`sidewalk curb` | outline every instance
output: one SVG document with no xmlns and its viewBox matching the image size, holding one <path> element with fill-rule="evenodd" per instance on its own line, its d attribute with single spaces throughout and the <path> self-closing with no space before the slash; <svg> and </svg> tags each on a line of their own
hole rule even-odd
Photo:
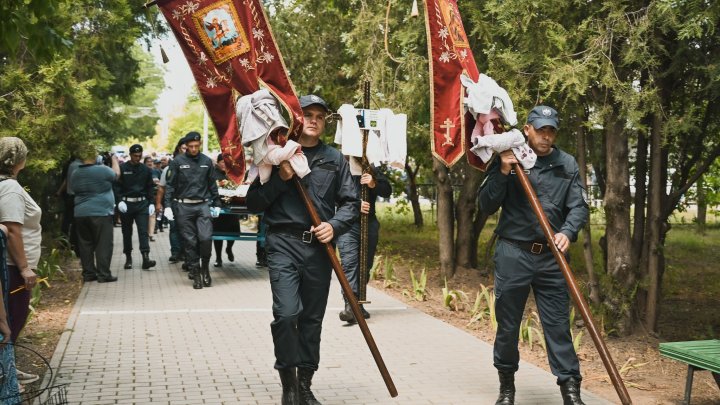
<svg viewBox="0 0 720 405">
<path fill-rule="evenodd" d="M 32 401 L 33 404 L 38 405 L 45 403 L 50 395 L 50 388 L 57 378 L 59 367 L 63 358 L 71 336 L 80 314 L 80 309 L 83 305 L 89 290 L 89 283 L 83 281 L 83 286 L 73 307 L 64 328 L 51 359 L 50 358 L 49 366 L 52 373 L 46 372 L 40 387 L 46 387 L 42 394 Z"/>
</svg>

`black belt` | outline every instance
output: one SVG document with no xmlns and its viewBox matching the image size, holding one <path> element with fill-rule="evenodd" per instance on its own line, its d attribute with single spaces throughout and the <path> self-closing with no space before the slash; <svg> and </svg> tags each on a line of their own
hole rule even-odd
<svg viewBox="0 0 720 405">
<path fill-rule="evenodd" d="M 299 239 L 305 243 L 310 244 L 314 242 L 318 242 L 313 233 L 307 228 L 303 229 L 303 228 L 279 225 L 269 226 L 268 232 L 280 234 L 294 238 Z"/>
<path fill-rule="evenodd" d="M 550 252 L 550 248 L 547 241 L 523 241 L 517 240 L 501 237 L 501 239 L 518 247 L 522 250 L 538 255 Z"/>
</svg>

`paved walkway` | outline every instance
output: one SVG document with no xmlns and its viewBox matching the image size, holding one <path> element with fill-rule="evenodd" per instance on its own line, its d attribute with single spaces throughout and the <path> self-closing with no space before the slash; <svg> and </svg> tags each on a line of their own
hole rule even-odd
<svg viewBox="0 0 720 405">
<path fill-rule="evenodd" d="M 151 244 L 151 256 L 158 261 L 157 271 L 140 271 L 140 255 L 136 254 L 134 270 L 124 270 L 120 229 L 116 228 L 113 273 L 120 278 L 116 283 L 88 283 L 84 286 L 51 362 L 57 373 L 54 384 L 68 383 L 68 404 L 143 404 L 147 403 L 184 404 L 279 404 L 281 395 L 279 378 L 272 367 L 274 360 L 269 324 L 272 320 L 270 292 L 266 269 L 255 269 L 255 242 L 235 242 L 235 261 L 212 271 L 213 287 L 195 291 L 178 264 L 168 264 L 169 246 L 166 233 L 160 233 Z M 376 289 L 369 289 L 371 318 L 368 323 L 399 392 L 397 399 L 390 398 L 357 326 L 346 327 L 336 318 L 342 304 L 338 282 L 334 280 L 324 326 L 320 369 L 314 379 L 314 391 L 322 404 L 494 404 L 497 390 L 497 376 L 492 364 L 492 347 L 467 333 L 407 306 Z M 524 362 L 518 373 L 518 404 L 562 404 L 553 375 Z M 588 405 L 609 403 L 585 391 L 584 398 Z"/>
</svg>

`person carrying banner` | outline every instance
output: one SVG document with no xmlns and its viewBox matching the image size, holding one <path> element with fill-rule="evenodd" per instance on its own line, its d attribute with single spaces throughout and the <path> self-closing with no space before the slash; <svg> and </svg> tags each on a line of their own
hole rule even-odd
<svg viewBox="0 0 720 405">
<path fill-rule="evenodd" d="M 301 179 L 323 222 L 317 227 L 311 226 L 311 218 L 297 190 L 290 181 L 295 174 L 289 162 L 285 161 L 273 168 L 269 180 L 262 184 L 259 177 L 253 182 L 247 194 L 248 208 L 254 212 L 264 212 L 264 220 L 268 228 L 266 246 L 270 279 L 273 296 L 273 320 L 271 325 L 276 361 L 274 366 L 279 372 L 283 388 L 282 404 L 319 404 L 310 388 L 313 375 L 319 366 L 321 329 L 328 298 L 332 267 L 323 244 L 348 231 L 358 216 L 359 201 L 350 174 L 349 165 L 340 152 L 320 141 L 329 109 L 325 101 L 314 94 L 300 97 L 304 120 L 303 132 L 298 141 L 309 162 L 311 172 Z"/>
<path fill-rule="evenodd" d="M 376 216 L 375 204 L 377 197 L 389 198 L 392 192 L 392 188 L 386 176 L 376 167 L 371 172 L 352 176 L 358 197 L 362 185 L 367 185 L 368 189 L 369 201 L 361 201 L 360 214 L 368 214 L 368 233 L 367 266 L 368 271 L 372 268 L 379 237 L 380 224 Z M 359 293 L 360 265 L 359 255 L 361 239 L 359 218 L 348 232 L 338 237 L 338 248 L 344 271 L 357 299 Z M 345 307 L 339 314 L 340 320 L 350 323 L 355 323 L 356 321 L 347 298 L 344 297 Z M 367 320 L 370 315 L 361 303 L 360 307 L 364 316 Z"/>
<path fill-rule="evenodd" d="M 200 289 L 211 286 L 212 281 L 209 272 L 209 264 L 212 247 L 212 224 L 211 219 L 220 215 L 220 202 L 217 185 L 212 176 L 213 170 L 213 163 L 211 159 L 200 152 L 201 136 L 198 132 L 190 132 L 185 136 L 186 146 L 186 152 L 177 156 L 170 164 L 166 177 L 167 181 L 165 195 L 165 215 L 176 220 L 186 253 L 186 261 L 189 272 L 189 276 L 193 281 L 193 289 Z M 201 258 L 201 264 L 197 263 Z"/>
<path fill-rule="evenodd" d="M 155 185 L 151 170 L 141 162 L 143 151 L 142 145 L 134 144 L 129 148 L 130 160 L 120 165 L 120 175 L 115 188 L 115 197 L 121 217 L 123 240 L 123 251 L 126 257 L 124 269 L 132 269 L 132 244 L 133 222 L 137 225 L 140 250 L 142 257 L 142 270 L 148 270 L 155 266 L 156 262 L 149 257 L 150 248 L 149 243 L 149 217 L 155 214 L 154 195 L 154 189 Z"/>
<path fill-rule="evenodd" d="M 486 181 L 480 189 L 480 207 L 488 215 L 503 207 L 495 233 L 499 236 L 495 251 L 495 309 L 498 326 L 494 347 L 494 365 L 499 371 L 500 393 L 496 404 L 507 405 L 514 404 L 515 389 L 514 374 L 518 369 L 519 355 L 518 348 L 519 330 L 528 294 L 533 290 L 544 332 L 551 371 L 556 377 L 565 405 L 581 405 L 580 387 L 582 378 L 569 327 L 569 297 L 566 283 L 558 264 L 548 246 L 538 221 L 511 166 L 519 161 L 511 150 L 506 150 L 489 168 Z M 588 216 L 588 206 L 585 199 L 586 193 L 579 174 L 578 164 L 573 157 L 554 146 L 559 124 L 557 110 L 547 106 L 537 106 L 530 111 L 524 130 L 529 144 L 538 157 L 534 167 L 526 172 L 535 189 L 539 200 L 555 233 L 553 242 L 561 252 L 566 254 L 571 242 L 575 241 Z"/>
</svg>

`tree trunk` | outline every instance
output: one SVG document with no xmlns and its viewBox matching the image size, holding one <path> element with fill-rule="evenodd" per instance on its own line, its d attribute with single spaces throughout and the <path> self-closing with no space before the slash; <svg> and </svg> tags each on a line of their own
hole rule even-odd
<svg viewBox="0 0 720 405">
<path fill-rule="evenodd" d="M 701 176 L 697 181 L 696 185 L 697 191 L 697 223 L 698 231 L 703 234 L 705 233 L 707 212 L 706 192 L 704 184 L 704 176 Z"/>
<path fill-rule="evenodd" d="M 474 267 L 472 263 L 477 261 L 473 254 L 476 255 L 477 249 L 472 247 L 477 244 L 477 238 L 475 232 L 474 221 L 478 204 L 478 190 L 484 176 L 482 172 L 472 167 L 463 158 L 462 168 L 465 175 L 456 206 L 457 233 L 456 248 L 456 266 L 463 268 L 469 268 Z"/>
<path fill-rule="evenodd" d="M 648 331 L 656 332 L 659 309 L 660 283 L 662 272 L 661 266 L 664 261 L 662 257 L 661 228 L 662 196 L 664 192 L 664 184 L 662 180 L 662 129 L 663 121 L 660 113 L 654 112 L 651 130 L 651 147 L 649 193 L 647 245 L 647 293 L 645 305 L 645 325 Z"/>
<path fill-rule="evenodd" d="M 455 220 L 453 212 L 454 207 L 452 186 L 448 168 L 442 162 L 433 157 L 433 171 L 437 188 L 437 218 L 439 238 L 439 254 L 441 275 L 443 279 L 451 279 L 455 273 L 454 242 L 454 224 Z"/>
<path fill-rule="evenodd" d="M 637 133 L 638 139 L 636 153 L 635 176 L 634 216 L 632 244 L 632 250 L 635 258 L 643 258 L 643 251 L 645 232 L 645 223 L 646 217 L 645 213 L 647 193 L 647 156 L 648 140 L 646 134 L 641 131 Z M 640 263 L 635 263 L 633 267 L 638 267 Z"/>
<path fill-rule="evenodd" d="M 607 167 L 606 187 L 604 200 L 606 217 L 607 273 L 618 282 L 620 286 L 630 289 L 635 281 L 634 270 L 631 265 L 630 208 L 631 203 L 629 183 L 629 161 L 628 140 L 624 131 L 624 122 L 617 118 L 623 116 L 617 111 L 613 111 L 612 115 L 606 120 L 605 127 Z M 626 334 L 632 331 L 633 324 L 632 315 L 627 305 L 621 302 L 609 302 L 611 309 L 619 314 L 618 328 L 622 334 Z M 619 299 L 628 299 L 623 295 Z"/>
<path fill-rule="evenodd" d="M 424 223 L 421 208 L 419 202 L 419 195 L 417 189 L 417 183 L 416 179 L 418 171 L 420 167 L 419 165 L 413 170 L 406 159 L 405 167 L 405 171 L 407 175 L 408 183 L 408 199 L 410 200 L 413 212 L 414 218 L 414 225 L 419 228 L 423 227 Z"/>
<path fill-rule="evenodd" d="M 583 251 L 584 259 L 588 275 L 589 292 L 589 297 L 592 303 L 598 305 L 600 304 L 600 295 L 598 279 L 595 273 L 594 268 L 592 249 L 592 243 L 590 217 L 590 211 L 588 211 L 588 221 L 582 231 L 583 235 Z M 586 137 L 583 117 L 578 114 L 576 122 L 576 137 L 577 151 L 576 155 L 582 184 L 587 188 Z"/>
</svg>

